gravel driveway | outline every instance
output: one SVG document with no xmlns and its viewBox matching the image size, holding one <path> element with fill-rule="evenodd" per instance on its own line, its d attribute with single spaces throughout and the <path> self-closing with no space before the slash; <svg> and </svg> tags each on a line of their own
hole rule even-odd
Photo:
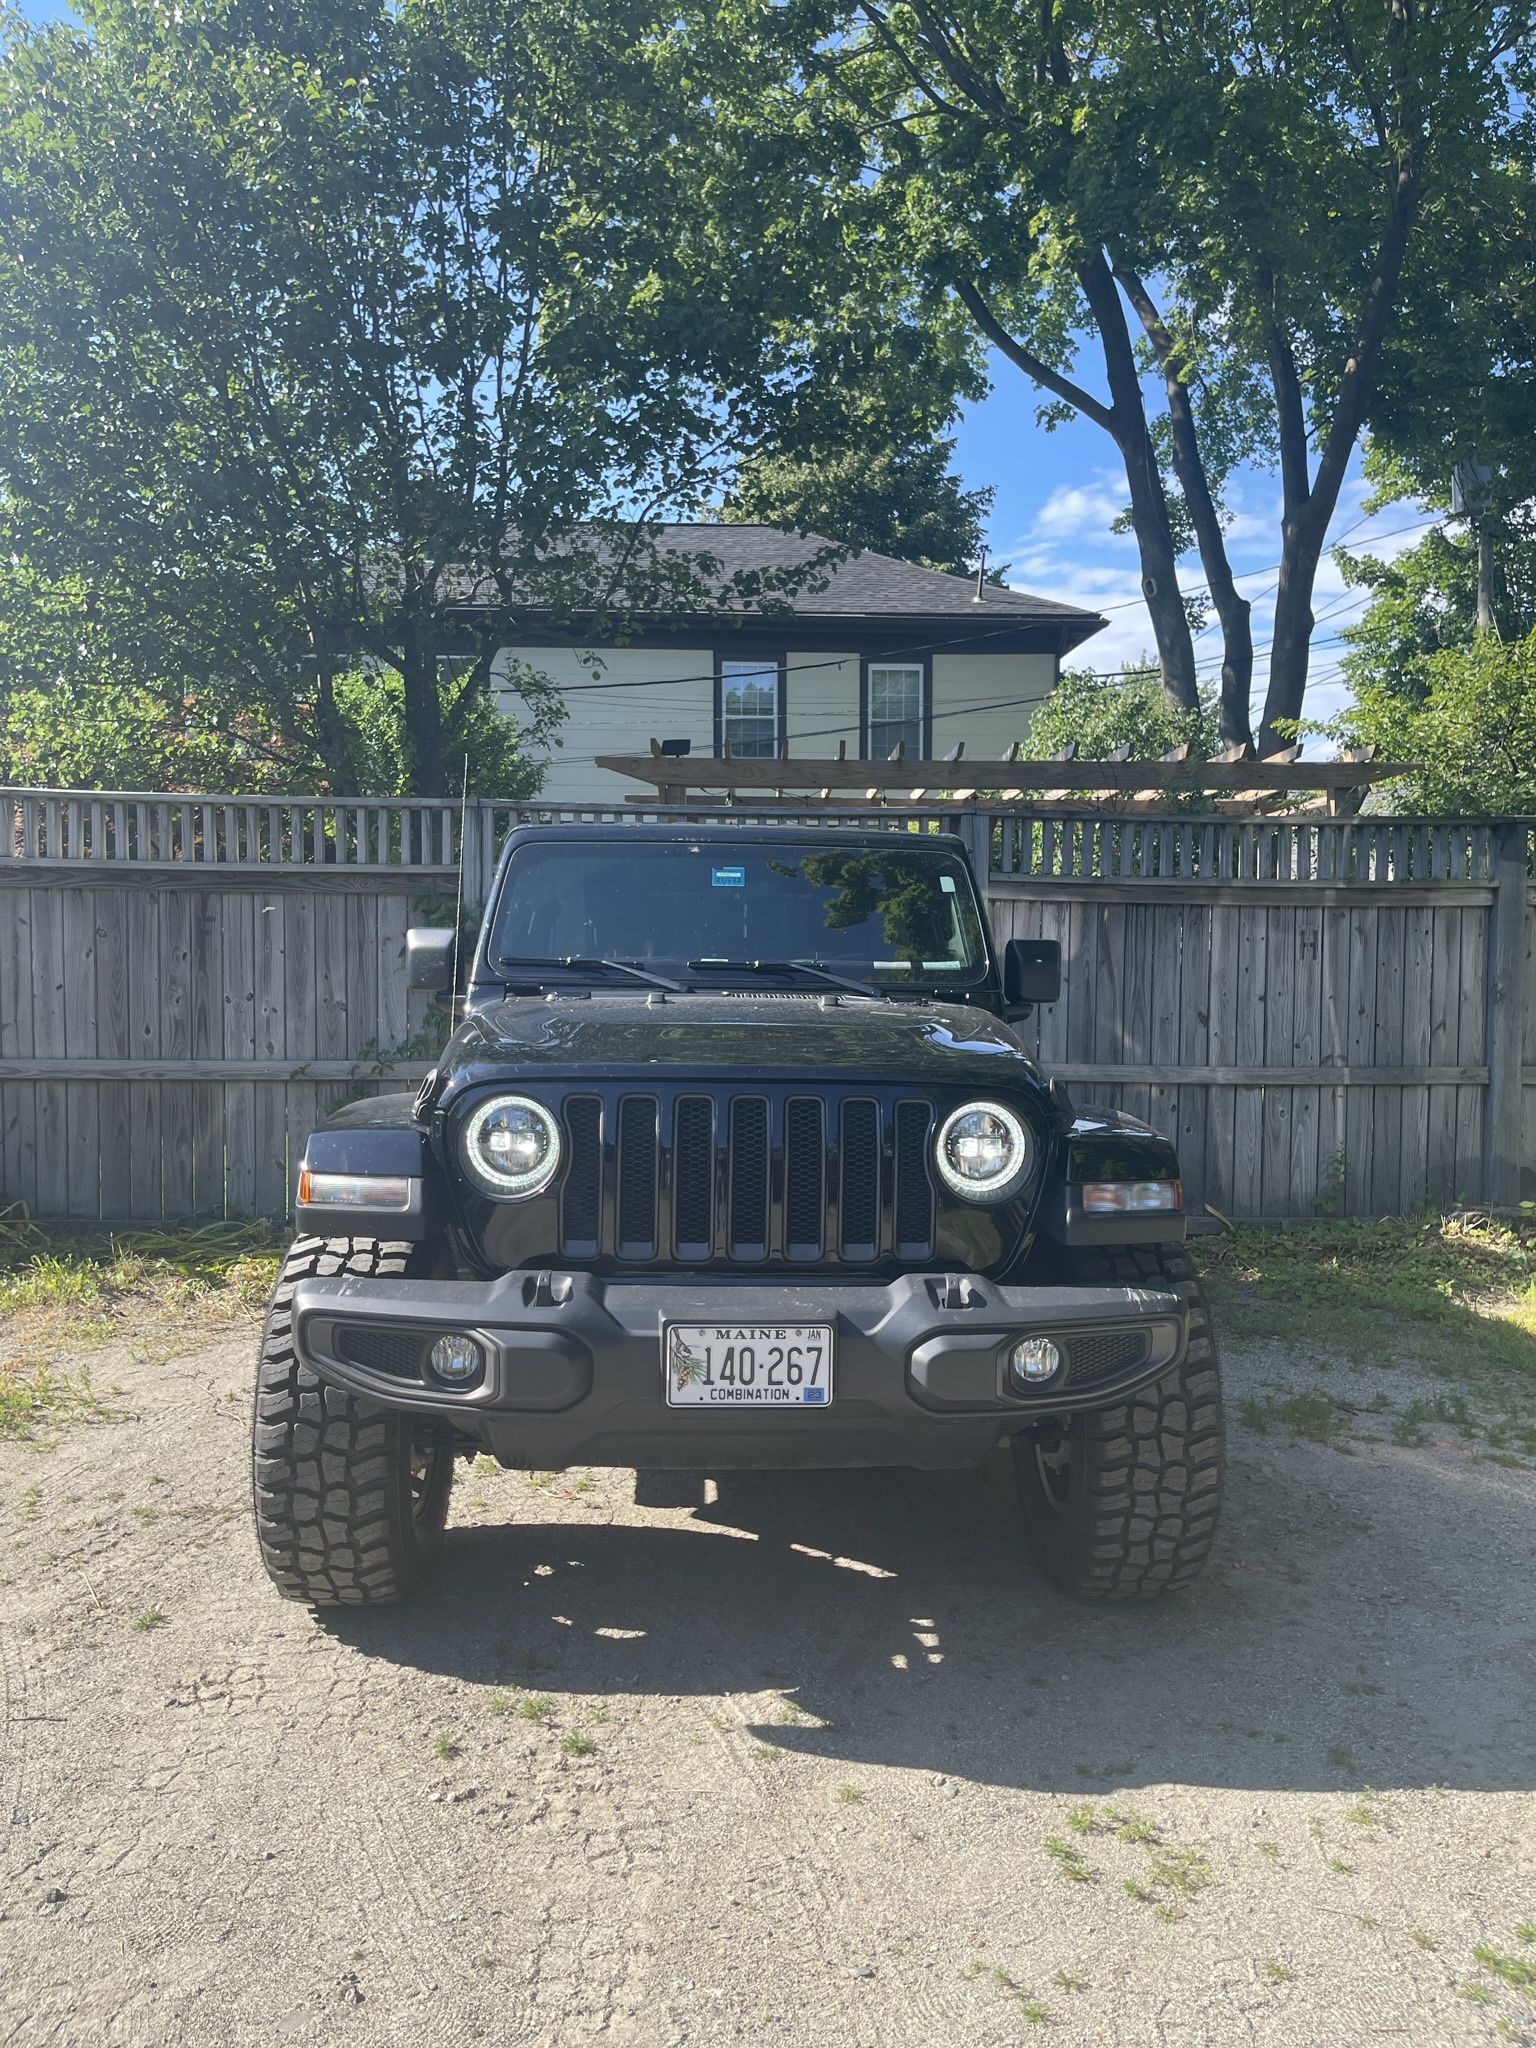
<svg viewBox="0 0 1536 2048">
<path fill-rule="evenodd" d="M 1449 2043 L 1536 2039 L 1536 1476 L 1446 1444 L 1321 1446 L 1233 1426 L 1229 1505 L 1215 1567 L 1193 1597 L 1142 1613 L 1083 1611 L 1058 1598 L 1027 1566 L 1002 1478 L 861 1475 L 728 1482 L 698 1510 L 636 1508 L 628 1473 L 517 1476 L 473 1467 L 458 1482 L 443 1573 L 418 1607 L 319 1620 L 278 1600 L 257 1568 L 246 1505 L 251 1331 L 202 1337 L 186 1327 L 91 1358 L 117 1419 L 69 1424 L 51 1446 L 1 1444 L 0 2044 L 490 2044 L 974 2048 L 1034 2039 L 1078 2045 Z M 1228 1359 L 1233 1392 L 1286 1377 L 1286 1360 L 1261 1345 Z"/>
</svg>

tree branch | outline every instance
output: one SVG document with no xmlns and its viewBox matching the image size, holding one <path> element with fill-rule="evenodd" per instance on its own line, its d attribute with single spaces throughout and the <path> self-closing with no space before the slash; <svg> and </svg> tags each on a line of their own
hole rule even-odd
<svg viewBox="0 0 1536 2048">
<path fill-rule="evenodd" d="M 1103 429 L 1113 433 L 1115 425 L 1112 409 L 1028 350 L 1002 326 L 977 286 L 970 281 L 962 280 L 954 284 L 955 292 L 985 336 L 1013 363 L 1035 382 Z"/>
</svg>

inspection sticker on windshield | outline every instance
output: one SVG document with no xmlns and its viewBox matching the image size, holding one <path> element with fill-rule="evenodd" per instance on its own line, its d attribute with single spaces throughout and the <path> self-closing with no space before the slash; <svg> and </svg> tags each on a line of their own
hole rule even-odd
<svg viewBox="0 0 1536 2048">
<path fill-rule="evenodd" d="M 711 870 L 712 885 L 718 887 L 744 887 L 746 882 L 746 871 L 744 866 L 713 866 Z"/>
<path fill-rule="evenodd" d="M 788 1326 L 668 1324 L 661 1331 L 667 1405 L 737 1407 L 824 1407 L 832 1403 L 833 1333 L 831 1325 L 794 1325 Z"/>
</svg>

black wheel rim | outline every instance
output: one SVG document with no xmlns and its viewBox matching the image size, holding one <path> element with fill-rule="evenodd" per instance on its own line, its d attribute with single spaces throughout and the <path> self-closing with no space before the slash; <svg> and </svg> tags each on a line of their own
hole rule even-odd
<svg viewBox="0 0 1536 2048">
<path fill-rule="evenodd" d="M 443 1454 L 438 1448 L 413 1439 L 410 1454 L 409 1491 L 412 1519 L 417 1524 L 432 1518 L 439 1461 Z"/>
<path fill-rule="evenodd" d="M 1063 1428 L 1050 1433 L 1038 1433 L 1033 1440 L 1032 1447 L 1041 1498 L 1053 1513 L 1060 1514 L 1066 1511 L 1072 1496 L 1072 1462 L 1070 1433 Z"/>
</svg>

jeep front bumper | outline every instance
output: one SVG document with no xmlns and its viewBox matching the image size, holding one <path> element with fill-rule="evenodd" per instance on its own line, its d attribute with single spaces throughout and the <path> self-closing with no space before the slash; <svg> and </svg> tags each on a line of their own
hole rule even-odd
<svg viewBox="0 0 1536 2048">
<path fill-rule="evenodd" d="M 490 1448 L 504 1463 L 545 1470 L 583 1464 L 693 1469 L 874 1465 L 961 1467 L 981 1463 L 995 1444 L 1041 1416 L 1110 1405 L 1180 1362 L 1187 1342 L 1187 1311 L 1176 1293 L 1127 1288 L 1007 1287 L 970 1275 L 907 1275 L 889 1283 L 803 1284 L 793 1281 L 608 1280 L 585 1274 L 514 1272 L 486 1283 L 344 1278 L 299 1282 L 293 1308 L 296 1350 L 322 1379 L 385 1407 L 434 1415 Z M 835 1398 L 821 1408 L 668 1408 L 664 1397 L 661 1339 L 663 1321 L 708 1324 L 831 1324 L 835 1333 Z M 436 1382 L 427 1363 L 434 1341 L 455 1333 L 473 1337 L 485 1360 L 483 1377 L 462 1391 Z M 1006 1369 L 1010 1347 L 1026 1336 L 1050 1337 L 1063 1356 L 1054 1380 L 1027 1390 Z"/>
</svg>

